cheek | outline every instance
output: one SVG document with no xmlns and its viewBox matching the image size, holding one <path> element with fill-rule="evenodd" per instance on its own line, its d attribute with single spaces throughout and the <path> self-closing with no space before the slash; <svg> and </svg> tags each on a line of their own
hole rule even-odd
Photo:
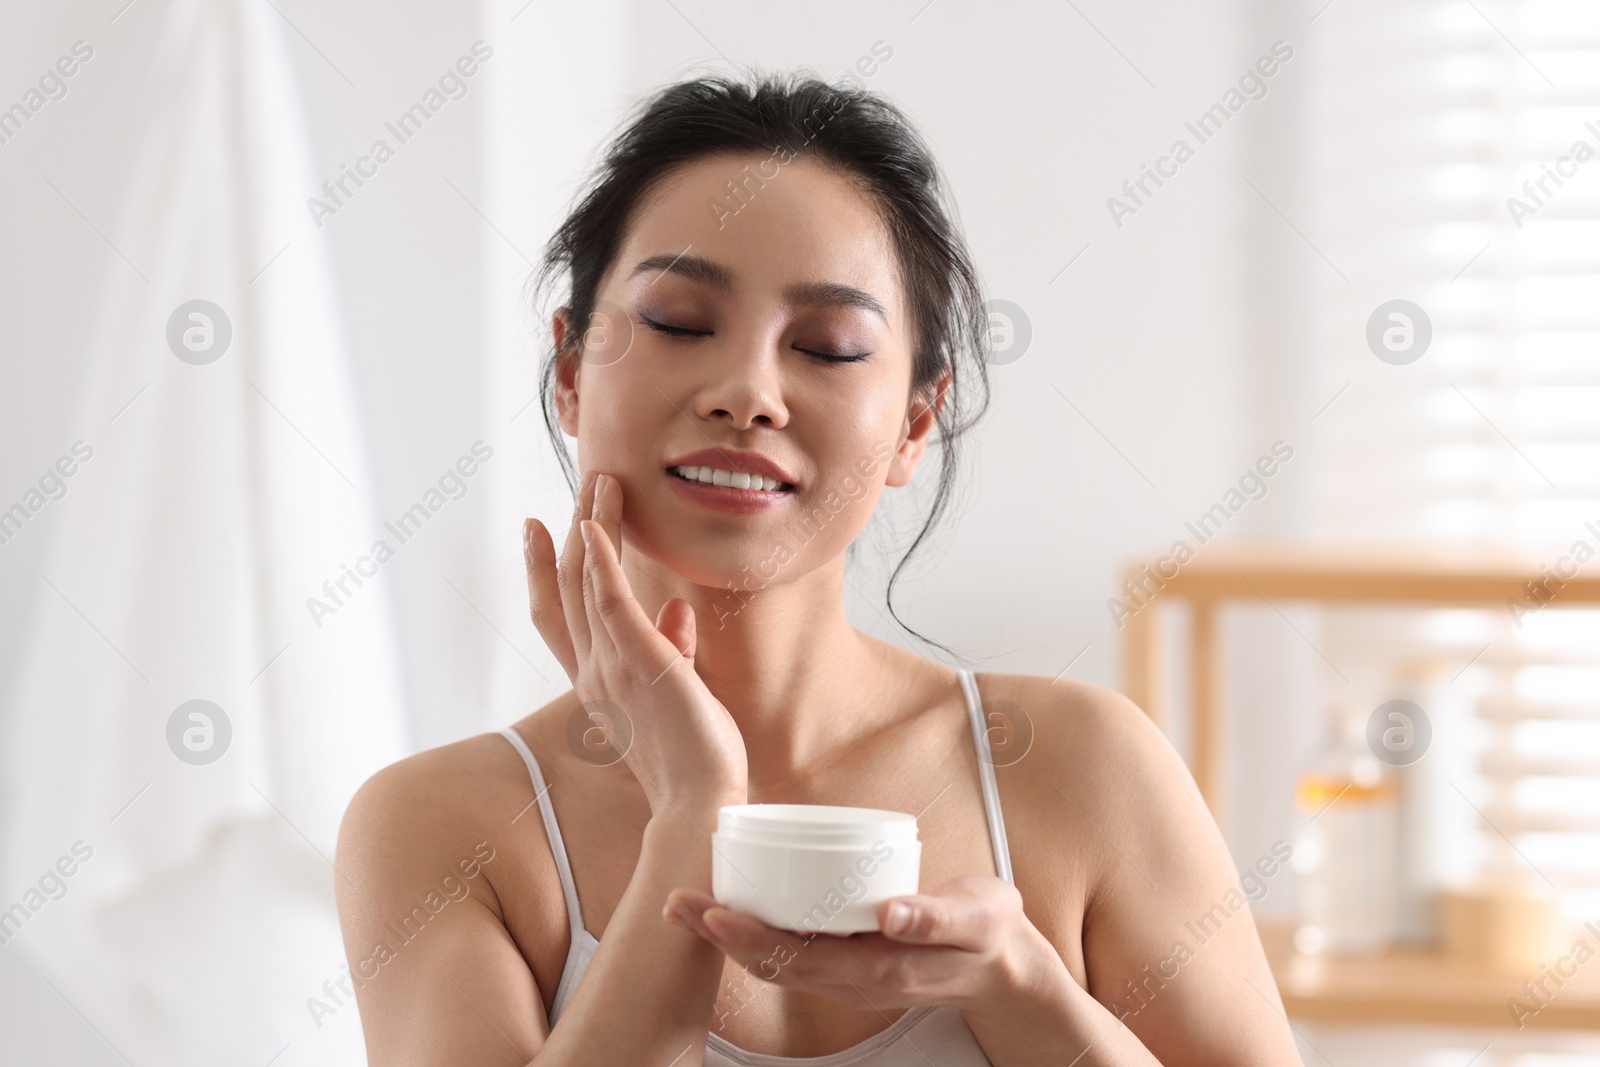
<svg viewBox="0 0 1600 1067">
<path fill-rule="evenodd" d="M 828 483 L 836 484 L 842 479 L 853 479 L 870 487 L 884 482 L 887 460 L 898 441 L 906 420 L 905 404 L 898 395 L 886 389 L 874 389 L 869 392 L 865 390 L 820 417 L 817 423 L 823 428 L 816 438 L 816 456 L 820 467 L 826 470 Z M 871 474 L 863 474 L 862 463 L 869 465 Z"/>
<path fill-rule="evenodd" d="M 858 396 L 815 418 L 815 434 L 808 435 L 811 453 L 819 475 L 803 496 L 807 508 L 824 507 L 835 520 L 827 542 L 840 550 L 857 536 L 869 519 L 887 477 L 888 463 L 904 421 L 904 407 L 894 399 L 863 390 Z"/>
<path fill-rule="evenodd" d="M 658 392 L 651 388 L 648 375 L 633 373 L 636 368 L 626 368 L 624 360 L 614 365 L 584 367 L 579 385 L 580 397 L 577 443 L 581 467 L 598 469 L 610 473 L 623 474 L 647 452 L 643 445 L 658 427 L 664 411 L 673 417 L 671 408 Z"/>
<path fill-rule="evenodd" d="M 831 444 L 830 452 L 839 448 L 869 448 L 874 440 L 886 437 L 896 439 L 906 419 L 909 393 L 909 376 L 904 367 L 874 368 L 871 372 L 851 375 L 841 374 L 837 379 L 816 383 L 805 400 L 807 421 L 824 428 L 822 437 Z"/>
</svg>

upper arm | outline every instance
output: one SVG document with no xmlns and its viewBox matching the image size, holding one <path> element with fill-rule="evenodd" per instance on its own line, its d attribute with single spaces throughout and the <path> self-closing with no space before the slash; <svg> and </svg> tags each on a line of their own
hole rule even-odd
<svg viewBox="0 0 1600 1067">
<path fill-rule="evenodd" d="M 337 850 L 337 894 L 341 927 L 372 1067 L 424 1067 L 459 1063 L 520 1065 L 532 1058 L 549 1034 L 542 999 L 533 975 L 507 929 L 484 869 L 496 856 L 499 843 L 471 830 L 478 820 L 461 817 L 461 798 L 439 781 L 437 763 L 426 753 L 379 771 L 358 790 L 342 821 Z"/>
<path fill-rule="evenodd" d="M 1232 856 L 1181 758 L 1149 719 L 1122 695 L 1096 687 L 1078 686 L 1070 714 L 1071 774 L 1055 776 L 1071 803 L 1066 814 L 1100 848 L 1084 909 L 1082 940 L 1089 992 L 1127 1025 L 1162 1063 L 1170 1065 L 1259 1065 L 1300 1063 Z M 1257 899 L 1266 883 L 1252 877 Z M 1283 856 L 1269 860 L 1275 870 Z"/>
</svg>

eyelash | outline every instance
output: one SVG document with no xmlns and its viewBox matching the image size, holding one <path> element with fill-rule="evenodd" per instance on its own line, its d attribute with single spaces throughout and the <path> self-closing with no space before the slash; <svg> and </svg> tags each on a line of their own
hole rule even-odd
<svg viewBox="0 0 1600 1067">
<path fill-rule="evenodd" d="M 656 321 L 642 314 L 640 317 L 647 327 L 655 331 L 674 337 L 702 337 L 711 335 L 709 331 L 697 331 Z"/>
<path fill-rule="evenodd" d="M 679 338 L 694 338 L 710 336 L 710 331 L 699 331 L 659 322 L 641 314 L 640 318 L 649 329 L 667 336 Z M 828 363 L 851 363 L 863 360 L 871 356 L 870 352 L 847 356 L 836 355 L 797 348 L 796 350 Z"/>
</svg>

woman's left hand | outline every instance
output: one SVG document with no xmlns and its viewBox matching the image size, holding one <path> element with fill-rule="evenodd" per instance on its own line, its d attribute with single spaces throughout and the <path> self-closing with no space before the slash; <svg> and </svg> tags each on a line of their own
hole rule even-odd
<svg viewBox="0 0 1600 1067">
<path fill-rule="evenodd" d="M 1042 937 L 1023 913 L 1021 895 L 1011 883 L 990 874 L 957 877 L 931 893 L 897 897 L 881 904 L 877 915 L 882 932 L 809 935 L 771 927 L 750 915 L 722 907 L 708 894 L 687 888 L 675 889 L 667 898 L 662 916 L 703 937 L 758 978 L 789 988 L 836 999 L 862 1011 L 933 1004 L 975 1009 L 1036 983 Z"/>
</svg>

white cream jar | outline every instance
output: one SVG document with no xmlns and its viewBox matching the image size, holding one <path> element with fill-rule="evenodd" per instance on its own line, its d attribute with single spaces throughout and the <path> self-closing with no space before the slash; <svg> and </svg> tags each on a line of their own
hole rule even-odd
<svg viewBox="0 0 1600 1067">
<path fill-rule="evenodd" d="M 838 806 L 791 804 L 747 804 L 721 807 L 713 837 L 713 896 L 723 906 L 753 915 L 771 926 L 803 933 L 848 933 L 879 930 L 877 911 L 886 899 L 918 893 L 921 849 L 914 815 L 886 810 Z"/>
</svg>

